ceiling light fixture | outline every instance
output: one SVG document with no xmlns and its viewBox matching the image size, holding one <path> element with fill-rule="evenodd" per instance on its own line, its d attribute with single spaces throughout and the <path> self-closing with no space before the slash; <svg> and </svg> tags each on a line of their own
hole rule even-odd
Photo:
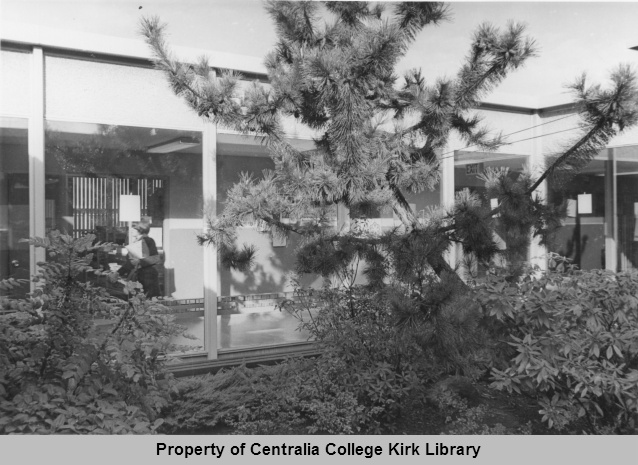
<svg viewBox="0 0 638 465">
<path fill-rule="evenodd" d="M 148 147 L 147 153 L 158 153 L 160 154 L 169 153 L 182 150 L 196 146 L 200 144 L 200 141 L 195 138 L 189 137 L 179 137 L 174 139 L 173 139 Z"/>
</svg>

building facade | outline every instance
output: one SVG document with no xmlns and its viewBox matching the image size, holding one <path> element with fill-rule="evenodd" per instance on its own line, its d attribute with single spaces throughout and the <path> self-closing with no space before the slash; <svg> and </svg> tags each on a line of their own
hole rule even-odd
<svg viewBox="0 0 638 465">
<path fill-rule="evenodd" d="M 27 278 L 36 271 L 36 263 L 44 258 L 42 252 L 18 240 L 59 230 L 77 237 L 88 233 L 123 246 L 133 221 L 147 221 L 162 258 L 159 273 L 160 292 L 177 311 L 177 319 L 195 337 L 177 341 L 191 347 L 192 355 L 215 359 L 226 353 L 240 353 L 247 350 L 276 350 L 305 342 L 305 335 L 296 331 L 296 320 L 272 308 L 273 299 L 291 289 L 287 278 L 294 261 L 295 238 L 277 242 L 248 224 L 239 233 L 239 243 L 254 243 L 259 251 L 255 268 L 247 275 L 218 268 L 215 248 L 198 246 L 196 236 L 205 228 L 204 217 L 222 210 L 226 191 L 243 171 L 258 175 L 273 164 L 258 140 L 219 128 L 195 115 L 170 89 L 162 73 L 153 68 L 145 43 L 127 40 L 16 26 L 2 30 L 0 97 L 0 277 Z M 541 186 L 540 194 L 550 202 L 567 202 L 568 216 L 550 251 L 572 258 L 579 267 L 624 270 L 638 267 L 638 128 L 617 138 L 570 184 L 566 192 L 554 195 L 550 185 Z M 488 125 L 506 134 L 506 143 L 497 153 L 478 152 L 453 139 L 441 157 L 441 182 L 435 191 L 409 197 L 418 212 L 437 204 L 450 205 L 460 189 L 482 190 L 478 174 L 488 167 L 507 167 L 514 176 L 528 165 L 540 168 L 545 157 L 561 150 L 577 129 L 576 109 L 568 97 L 540 99 L 533 96 L 492 96 L 477 109 Z M 257 59 L 208 51 L 211 67 L 240 71 L 246 85 L 255 79 L 267 83 L 265 69 Z M 299 150 L 313 149 L 312 134 L 289 120 L 285 133 Z M 528 258 L 544 269 L 548 250 L 531 241 Z M 118 269 L 124 259 L 119 250 L 99 258 L 102 268 Z M 194 60 L 203 51 L 177 48 L 179 57 Z M 395 223 L 392 215 L 381 215 L 370 220 L 382 227 Z M 451 249 L 448 260 L 454 265 L 461 259 L 459 252 Z"/>
</svg>

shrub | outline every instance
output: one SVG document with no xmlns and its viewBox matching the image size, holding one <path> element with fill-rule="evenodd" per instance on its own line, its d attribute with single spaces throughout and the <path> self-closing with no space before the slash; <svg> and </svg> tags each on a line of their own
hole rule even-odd
<svg viewBox="0 0 638 465">
<path fill-rule="evenodd" d="M 0 433 L 153 433 L 162 423 L 158 411 L 168 403 L 168 379 L 161 370 L 172 327 L 161 306 L 155 302 L 147 300 L 139 290 L 139 284 L 127 282 L 128 302 L 112 298 L 105 290 L 83 280 L 87 273 L 102 274 L 90 266 L 94 252 L 110 248 L 108 244 L 94 244 L 95 237 L 90 235 L 77 239 L 55 232 L 45 239 L 36 238 L 29 241 L 33 246 L 46 248 L 47 262 L 39 264 L 39 273 L 34 279 L 37 286 L 27 299 L 9 304 L 15 312 L 3 316 L 0 326 Z M 97 325 L 96 318 L 110 321 L 111 325 Z"/>
<path fill-rule="evenodd" d="M 605 431 L 626 432 L 636 430 L 638 415 L 638 278 L 637 272 L 581 271 L 555 258 L 556 269 L 543 274 L 528 272 L 516 283 L 492 276 L 478 292 L 477 297 L 488 313 L 502 324 L 501 331 L 509 336 L 509 345 L 515 350 L 507 367 L 493 370 L 494 386 L 500 389 L 529 392 L 539 397 L 543 419 L 549 426 L 560 430 L 574 425 L 577 420 L 593 433 Z"/>
<path fill-rule="evenodd" d="M 415 389 L 422 388 L 422 378 L 428 378 L 421 364 L 424 359 L 421 349 L 407 328 L 400 327 L 387 299 L 380 292 L 372 292 L 369 288 L 353 286 L 343 289 L 297 290 L 295 299 L 284 303 L 284 307 L 299 318 L 301 328 L 307 330 L 322 350 L 322 354 L 313 360 L 311 374 L 303 379 L 302 397 L 313 400 L 304 406 L 314 425 L 312 432 L 340 432 L 344 433 L 377 432 L 392 428 L 393 423 L 401 416 L 402 404 Z"/>
<path fill-rule="evenodd" d="M 348 289 L 298 290 L 295 299 L 284 303 L 284 307 L 299 318 L 301 327 L 309 331 L 322 350 L 319 356 L 309 359 L 291 359 L 279 365 L 249 369 L 242 367 L 209 376 L 179 381 L 163 430 L 168 432 L 207 431 L 214 427 L 229 425 L 239 434 L 285 434 L 294 433 L 349 434 L 388 431 L 401 415 L 402 406 L 411 394 L 422 387 L 422 379 L 429 377 L 419 363 L 423 359 L 420 347 L 404 329 L 398 327 L 387 301 L 365 288 L 353 287 Z"/>
<path fill-rule="evenodd" d="M 509 428 L 498 422 L 492 426 L 488 425 L 487 419 L 489 412 L 487 405 L 468 406 L 467 400 L 463 399 L 452 392 L 448 391 L 441 391 L 436 393 L 434 399 L 435 403 L 441 414 L 445 415 L 445 422 L 447 426 L 444 434 L 465 435 L 493 435 L 516 434 L 532 434 L 532 426 L 530 422 L 522 426 Z"/>
<path fill-rule="evenodd" d="M 166 419 L 161 431 L 171 433 L 196 432 L 207 433 L 216 427 L 233 426 L 237 432 L 260 434 L 284 434 L 290 430 L 295 408 L 295 399 L 289 396 L 291 380 L 295 377 L 295 362 L 259 367 L 250 369 L 243 366 L 208 375 L 177 380 L 170 405 L 164 412 Z M 282 420 L 287 415 L 287 421 Z"/>
</svg>

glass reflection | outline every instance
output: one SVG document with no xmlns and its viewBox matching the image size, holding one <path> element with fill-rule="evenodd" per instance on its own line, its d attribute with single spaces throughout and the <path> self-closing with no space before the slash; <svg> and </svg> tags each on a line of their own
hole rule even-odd
<svg viewBox="0 0 638 465">
<path fill-rule="evenodd" d="M 29 290 L 28 280 L 30 276 L 30 265 L 29 246 L 19 240 L 28 238 L 30 230 L 29 201 L 29 184 L 27 120 L 18 118 L 4 118 L 0 119 L 0 279 L 10 279 L 23 280 L 21 286 L 6 290 L 0 290 L 0 294 L 16 298 L 24 297 Z"/>
<path fill-rule="evenodd" d="M 507 176 L 513 180 L 517 179 L 524 170 L 528 162 L 528 156 L 502 153 L 463 151 L 457 151 L 454 156 L 455 162 L 454 174 L 455 192 L 459 192 L 466 189 L 478 195 L 487 207 L 494 208 L 498 205 L 498 199 L 488 199 L 485 183 L 480 177 L 487 169 L 508 169 Z M 496 217 L 495 220 L 493 238 L 500 249 L 506 250 L 508 242 L 512 244 L 516 240 Z M 495 264 L 504 265 L 506 258 L 515 262 L 527 261 L 529 253 L 528 247 L 514 253 L 505 253 L 503 257 L 494 257 Z M 477 264 L 472 257 L 465 257 L 464 262 L 468 272 L 475 276 L 481 275 L 486 271 L 485 264 Z"/>
<path fill-rule="evenodd" d="M 563 183 L 551 182 L 549 190 L 550 200 L 554 205 L 563 207 L 566 215 L 563 221 L 563 225 L 550 245 L 549 250 L 571 259 L 580 269 L 608 269 L 624 271 L 638 268 L 638 146 L 634 145 L 603 150 L 585 167 L 577 174 Z"/>
<path fill-rule="evenodd" d="M 133 236 L 133 227 L 138 223 L 145 223 L 161 257 L 159 265 L 160 295 L 180 299 L 203 297 L 201 273 L 193 272 L 202 269 L 201 251 L 194 237 L 201 230 L 202 190 L 201 137 L 200 133 L 160 129 L 48 121 L 46 134 L 46 224 L 48 230 L 57 230 L 78 237 L 89 233 L 95 234 L 100 241 L 112 242 L 120 246 L 114 255 L 100 257 L 96 265 L 104 269 L 116 269 L 127 264 L 128 246 Z"/>
<path fill-rule="evenodd" d="M 201 232 L 203 206 L 201 133 L 154 128 L 48 121 L 46 129 L 45 185 L 45 214 L 47 231 L 58 231 L 78 237 L 88 234 L 96 234 L 97 240 L 117 244 L 114 251 L 96 255 L 93 267 L 117 272 L 124 278 L 135 279 L 147 285 L 145 292 L 177 304 L 173 309 L 178 321 L 201 309 L 201 304 L 196 308 L 186 302 L 203 297 L 203 255 L 195 236 Z M 125 298 L 121 283 L 112 283 L 107 278 L 86 275 L 86 279 L 96 280 L 114 296 Z M 194 339 L 186 339 L 192 348 L 203 349 L 203 332 Z"/>
</svg>

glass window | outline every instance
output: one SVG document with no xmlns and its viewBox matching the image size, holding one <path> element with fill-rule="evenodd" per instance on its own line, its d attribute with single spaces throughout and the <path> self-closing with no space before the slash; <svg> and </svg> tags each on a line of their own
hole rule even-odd
<svg viewBox="0 0 638 465">
<path fill-rule="evenodd" d="M 616 164 L 616 188 L 617 202 L 616 209 L 618 217 L 618 266 L 620 270 L 638 269 L 638 145 L 614 148 L 614 156 Z"/>
<path fill-rule="evenodd" d="M 564 207 L 566 214 L 562 227 L 557 233 L 550 245 L 549 250 L 571 259 L 580 269 L 602 269 L 625 270 L 638 268 L 638 176 L 638 146 L 634 145 L 602 150 L 578 175 L 561 184 L 556 182 L 550 183 L 550 201 L 555 205 Z"/>
<path fill-rule="evenodd" d="M 218 309 L 218 349 L 223 350 L 253 348 L 286 344 L 307 341 L 308 335 L 304 332 L 297 331 L 298 321 L 286 312 L 279 311 L 276 307 L 279 298 L 287 291 L 293 290 L 287 274 L 294 270 L 295 251 L 299 243 L 294 234 L 283 240 L 275 240 L 259 229 L 258 225 L 247 224 L 237 230 L 237 245 L 253 244 L 257 250 L 254 267 L 246 273 L 220 268 L 220 289 Z M 262 178 L 264 169 L 273 170 L 275 165 L 257 139 L 226 134 L 218 134 L 217 180 L 217 210 L 221 215 L 227 196 L 227 192 L 240 178 L 241 173 L 249 173 L 256 179 Z M 292 141 L 299 150 L 310 150 L 315 146 L 311 141 Z M 310 277 L 304 284 L 312 285 L 314 280 L 320 282 L 320 277 Z"/>
<path fill-rule="evenodd" d="M 27 120 L 15 118 L 0 118 L 0 278 L 5 279 L 10 278 L 28 280 L 30 276 L 30 254 L 28 244 L 19 241 L 30 236 L 29 193 L 28 139 L 27 132 Z M 3 295 L 8 295 L 15 298 L 24 297 L 25 293 L 29 291 L 29 284 L 25 282 L 22 286 L 8 291 L 1 291 Z"/>
<path fill-rule="evenodd" d="M 203 326 L 193 323 L 203 316 L 203 253 L 195 238 L 202 230 L 203 195 L 202 184 L 202 156 L 201 133 L 166 129 L 48 121 L 46 129 L 45 186 L 45 215 L 47 231 L 55 230 L 78 237 L 88 234 L 95 234 L 98 240 L 117 244 L 116 250 L 95 257 L 94 267 L 118 272 L 122 277 L 134 278 L 142 284 L 146 295 L 171 299 L 178 319 L 195 333 L 196 339 L 184 341 L 185 345 L 203 348 Z M 113 295 L 124 297 L 120 284 L 111 284 L 105 278 L 103 283 Z M 157 256 L 137 269 L 131 259 L 138 255 L 142 257 Z"/>
<path fill-rule="evenodd" d="M 497 169 L 508 168 L 508 176 L 515 180 L 522 172 L 528 162 L 528 157 L 524 155 L 485 152 L 457 151 L 454 156 L 455 162 L 454 175 L 455 193 L 467 189 L 477 194 L 486 205 L 493 208 L 498 205 L 498 199 L 488 199 L 484 181 L 479 176 L 488 168 Z M 500 230 L 497 218 L 494 241 L 504 250 L 507 246 L 507 231 Z M 478 266 L 470 261 L 469 266 L 472 272 L 484 272 L 483 268 Z"/>
<path fill-rule="evenodd" d="M 563 226 L 559 229 L 551 240 L 548 250 L 570 259 L 581 269 L 606 269 L 605 244 L 605 203 L 606 197 L 605 193 L 606 149 L 578 174 L 563 184 L 551 179 L 548 184 L 549 188 L 549 201 L 556 206 L 562 206 L 565 210 L 566 215 L 562 222 Z"/>
</svg>

